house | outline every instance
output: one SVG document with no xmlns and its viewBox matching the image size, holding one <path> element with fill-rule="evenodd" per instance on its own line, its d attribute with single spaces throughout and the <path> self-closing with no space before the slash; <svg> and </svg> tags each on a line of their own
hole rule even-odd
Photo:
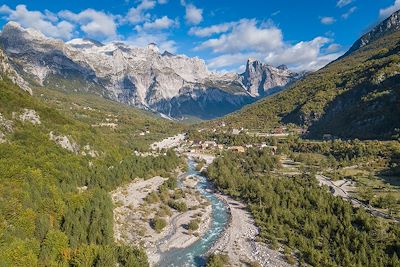
<svg viewBox="0 0 400 267">
<path fill-rule="evenodd" d="M 209 147 L 216 147 L 217 145 L 218 144 L 214 141 L 206 141 L 203 143 Z"/>
<path fill-rule="evenodd" d="M 214 141 L 204 141 L 201 145 L 201 147 L 203 150 L 209 148 L 213 148 L 217 146 L 216 142 Z"/>
<path fill-rule="evenodd" d="M 233 135 L 237 135 L 241 132 L 240 131 L 239 129 L 234 129 L 236 128 L 232 129 L 232 133 Z"/>
<path fill-rule="evenodd" d="M 242 146 L 234 146 L 227 148 L 232 151 L 237 152 L 243 153 L 245 152 L 245 148 Z"/>
<path fill-rule="evenodd" d="M 259 149 L 263 149 L 263 148 L 267 147 L 266 143 L 260 143 L 262 144 L 257 144 L 257 146 Z"/>
</svg>

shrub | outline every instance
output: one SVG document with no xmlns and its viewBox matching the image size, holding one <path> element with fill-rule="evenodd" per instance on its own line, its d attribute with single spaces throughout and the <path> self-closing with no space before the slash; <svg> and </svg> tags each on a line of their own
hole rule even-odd
<svg viewBox="0 0 400 267">
<path fill-rule="evenodd" d="M 159 233 L 165 228 L 167 224 L 165 220 L 161 218 L 157 217 L 156 217 L 152 219 L 150 224 L 153 229 Z"/>
<path fill-rule="evenodd" d="M 208 258 L 206 266 L 209 267 L 220 267 L 229 266 L 229 258 L 227 255 L 223 254 L 213 254 Z"/>
<path fill-rule="evenodd" d="M 172 201 L 172 200 L 168 202 L 168 205 L 172 208 L 178 211 L 179 212 L 185 212 L 189 209 L 188 208 L 185 202 L 179 201 Z"/>
<path fill-rule="evenodd" d="M 199 219 L 193 219 L 195 220 L 191 220 L 188 225 L 188 227 L 187 225 L 188 230 L 195 231 L 199 229 L 199 225 L 200 221 Z"/>
</svg>

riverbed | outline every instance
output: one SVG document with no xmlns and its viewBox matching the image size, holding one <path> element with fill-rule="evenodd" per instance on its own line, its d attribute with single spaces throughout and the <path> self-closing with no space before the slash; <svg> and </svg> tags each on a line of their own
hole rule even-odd
<svg viewBox="0 0 400 267">
<path fill-rule="evenodd" d="M 196 186 L 201 195 L 208 199 L 210 201 L 212 208 L 212 213 L 210 227 L 198 240 L 191 245 L 185 248 L 176 249 L 172 249 L 161 254 L 160 260 L 158 266 L 162 267 L 167 266 L 204 266 L 206 261 L 205 257 L 207 253 L 222 235 L 229 222 L 229 215 L 228 208 L 224 201 L 216 196 L 213 192 L 207 179 L 199 172 L 195 168 L 195 163 L 193 159 L 188 159 L 188 171 L 185 175 L 194 177 L 198 182 Z"/>
</svg>

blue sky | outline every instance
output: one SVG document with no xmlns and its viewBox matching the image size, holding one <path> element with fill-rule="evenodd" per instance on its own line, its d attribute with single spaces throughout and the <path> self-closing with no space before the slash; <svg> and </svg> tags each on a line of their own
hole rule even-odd
<svg viewBox="0 0 400 267">
<path fill-rule="evenodd" d="M 247 58 L 253 57 L 273 65 L 288 64 L 293 70 L 314 70 L 320 68 L 346 51 L 357 38 L 381 20 L 400 8 L 400 0 L 299 0 L 248 0 L 244 1 L 220 0 L 86 0 L 57 1 L 39 0 L 20 1 L 6 0 L 0 7 L 0 26 L 11 20 L 15 21 L 26 27 L 34 28 L 51 37 L 67 40 L 79 37 L 89 37 L 103 42 L 124 41 L 135 46 L 144 46 L 151 41 L 157 43 L 162 50 L 204 58 L 210 70 L 223 71 L 242 71 Z"/>
</svg>

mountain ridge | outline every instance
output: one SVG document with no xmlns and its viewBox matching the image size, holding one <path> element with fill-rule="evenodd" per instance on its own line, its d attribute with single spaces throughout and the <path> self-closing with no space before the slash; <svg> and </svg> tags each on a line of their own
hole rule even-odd
<svg viewBox="0 0 400 267">
<path fill-rule="evenodd" d="M 150 44 L 144 48 L 136 48 L 122 42 L 114 42 L 105 44 L 89 39 L 74 39 L 65 43 L 60 40 L 49 38 L 31 29 L 25 29 L 15 22 L 9 22 L 4 27 L 0 35 L 0 42 L 11 63 L 20 75 L 32 84 L 68 91 L 82 91 L 91 92 L 122 103 L 156 111 L 174 118 L 180 118 L 193 115 L 206 119 L 221 116 L 236 110 L 247 104 L 251 103 L 261 97 L 280 91 L 288 84 L 299 78 L 297 74 L 290 71 L 286 68 L 276 68 L 259 62 L 261 67 L 254 72 L 239 74 L 231 73 L 225 74 L 213 73 L 208 70 L 204 61 L 196 57 L 192 58 L 182 55 L 177 55 L 167 52 L 161 54 L 156 44 Z M 182 108 L 191 105 L 196 106 L 196 109 Z M 249 87 L 256 87 L 260 90 L 255 90 Z M 210 107 L 213 112 L 209 113 Z"/>
<path fill-rule="evenodd" d="M 367 45 L 373 41 L 386 34 L 400 29 L 400 9 L 392 14 L 387 18 L 374 27 L 369 31 L 359 38 L 351 47 L 342 57 L 346 56 L 363 47 Z"/>
</svg>

